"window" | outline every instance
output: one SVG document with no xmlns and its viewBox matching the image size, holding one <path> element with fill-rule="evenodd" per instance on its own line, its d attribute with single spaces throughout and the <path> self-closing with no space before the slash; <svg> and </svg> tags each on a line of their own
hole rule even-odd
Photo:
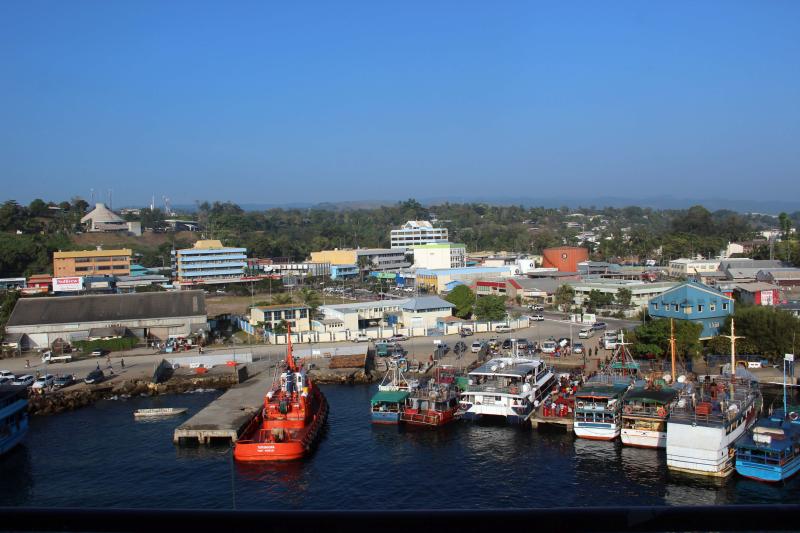
<svg viewBox="0 0 800 533">
<path fill-rule="evenodd" d="M 307 318 L 308 314 L 308 310 L 306 309 L 301 309 L 299 318 Z"/>
<path fill-rule="evenodd" d="M 658 303 L 655 303 L 655 302 L 652 304 L 653 310 L 658 310 Z"/>
<path fill-rule="evenodd" d="M 97 270 L 103 271 L 107 270 L 111 270 L 111 266 L 99 266 L 98 265 Z"/>
<path fill-rule="evenodd" d="M 271 321 L 272 319 L 272 314 L 274 314 L 270 311 L 264 311 L 264 321 Z"/>
<path fill-rule="evenodd" d="M 724 311 L 728 310 L 728 303 L 723 303 L 722 306 L 722 310 Z"/>
<path fill-rule="evenodd" d="M 680 311 L 679 310 L 679 305 L 677 304 L 673 304 L 673 310 L 676 312 Z"/>
<path fill-rule="evenodd" d="M 698 304 L 697 307 L 697 311 L 699 312 L 703 312 L 704 308 L 705 307 L 701 304 Z"/>
<path fill-rule="evenodd" d="M 709 311 L 714 312 L 716 309 L 716 305 L 715 303 L 711 303 L 710 305 L 709 303 Z"/>
</svg>

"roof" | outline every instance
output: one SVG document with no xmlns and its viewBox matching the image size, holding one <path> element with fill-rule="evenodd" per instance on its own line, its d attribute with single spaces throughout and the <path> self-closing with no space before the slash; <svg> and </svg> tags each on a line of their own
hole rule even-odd
<svg viewBox="0 0 800 533">
<path fill-rule="evenodd" d="M 206 309 L 204 293 L 198 290 L 186 290 L 188 291 L 71 296 L 21 299 L 17 302 L 7 323 L 7 327 L 96 322 L 117 322 L 127 320 L 196 316 L 206 315 Z"/>
<path fill-rule="evenodd" d="M 287 304 L 282 304 L 262 305 L 254 306 L 253 308 L 261 310 L 286 309 L 304 309 L 309 307 L 303 304 L 295 304 L 289 303 Z"/>
<path fill-rule="evenodd" d="M 538 366 L 542 364 L 538 359 L 500 357 L 498 358 L 493 358 L 469 373 L 469 375 L 490 375 L 509 376 L 524 377 Z M 502 369 L 499 364 L 505 364 Z M 491 369 L 495 366 L 495 370 Z"/>
<path fill-rule="evenodd" d="M 424 296 L 420 297 L 417 297 L 406 300 L 401 306 L 403 310 L 422 311 L 432 309 L 448 308 L 450 309 L 455 308 L 455 305 L 437 296 Z"/>
<path fill-rule="evenodd" d="M 783 269 L 777 270 L 763 270 L 759 272 L 759 274 L 763 273 L 766 274 L 773 279 L 800 279 L 800 269 Z"/>
<path fill-rule="evenodd" d="M 102 203 L 96 203 L 95 208 L 81 219 L 81 223 L 85 223 L 91 221 L 94 223 L 121 223 L 125 220 L 109 209 Z"/>
<path fill-rule="evenodd" d="M 785 266 L 780 260 L 756 260 L 745 258 L 735 258 L 733 259 L 727 259 L 720 261 L 719 270 L 725 270 L 730 267 L 737 268 L 756 268 L 760 269 L 773 268 L 780 268 Z"/>
<path fill-rule="evenodd" d="M 379 391 L 371 398 L 371 403 L 374 404 L 379 402 L 394 403 L 399 403 L 404 401 L 410 394 L 408 391 Z"/>
<path fill-rule="evenodd" d="M 70 251 L 58 251 L 53 253 L 53 259 L 93 257 L 120 256 L 132 256 L 132 249 L 116 249 L 112 250 L 94 249 L 92 250 Z"/>
<path fill-rule="evenodd" d="M 509 266 L 505 266 L 503 267 L 467 267 L 459 268 L 437 269 L 417 269 L 417 275 L 447 275 L 470 274 L 495 273 L 509 273 Z"/>
<path fill-rule="evenodd" d="M 429 243 L 409 246 L 408 248 L 414 250 L 434 249 L 455 248 L 465 248 L 465 244 L 461 243 L 456 243 L 446 242 L 444 243 Z"/>
<path fill-rule="evenodd" d="M 625 395 L 625 402 L 638 400 L 647 401 L 654 403 L 666 404 L 673 400 L 677 394 L 676 390 L 669 388 L 658 389 L 646 388 L 634 388 Z"/>
<path fill-rule="evenodd" d="M 732 299 L 720 291 L 699 282 L 688 281 L 680 284 L 665 291 L 661 294 L 651 299 L 653 301 L 664 301 L 669 300 L 669 297 L 681 291 L 700 291 L 716 297 L 732 300 Z M 683 296 L 678 297 L 683 299 Z"/>
<path fill-rule="evenodd" d="M 770 283 L 762 282 L 750 282 L 748 283 L 738 283 L 735 285 L 736 289 L 742 290 L 748 292 L 755 292 L 759 291 L 776 290 L 780 288 Z"/>
</svg>

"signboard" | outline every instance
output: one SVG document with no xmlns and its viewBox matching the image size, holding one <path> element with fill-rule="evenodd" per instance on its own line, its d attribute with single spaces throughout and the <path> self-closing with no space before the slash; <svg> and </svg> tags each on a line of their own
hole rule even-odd
<svg viewBox="0 0 800 533">
<path fill-rule="evenodd" d="M 774 305 L 773 292 L 771 289 L 766 291 L 761 291 L 761 306 L 769 306 Z"/>
<path fill-rule="evenodd" d="M 785 361 L 792 362 L 794 362 L 794 354 L 785 354 Z"/>
<path fill-rule="evenodd" d="M 82 291 L 84 287 L 84 277 L 54 277 L 52 280 L 52 287 L 53 292 L 71 292 Z"/>
</svg>

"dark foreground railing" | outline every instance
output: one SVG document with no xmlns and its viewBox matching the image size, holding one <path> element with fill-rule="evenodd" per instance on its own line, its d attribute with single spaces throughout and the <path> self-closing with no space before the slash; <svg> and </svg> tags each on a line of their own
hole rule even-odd
<svg viewBox="0 0 800 533">
<path fill-rule="evenodd" d="M 377 533 L 396 532 L 445 531 L 483 531 L 490 533 L 511 530 L 527 532 L 558 531 L 764 531 L 797 530 L 800 526 L 800 505 L 743 505 L 739 506 L 571 508 L 519 510 L 375 511 L 274 511 L 87 509 L 0 508 L 0 531 L 97 531 L 118 532 L 141 531 L 206 532 L 244 531 L 277 532 L 314 531 L 320 533 L 366 531 Z"/>
</svg>

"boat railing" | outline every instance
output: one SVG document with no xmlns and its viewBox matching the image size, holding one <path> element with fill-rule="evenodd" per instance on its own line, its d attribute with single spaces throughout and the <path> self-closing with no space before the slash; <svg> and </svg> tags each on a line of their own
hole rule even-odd
<svg viewBox="0 0 800 533">
<path fill-rule="evenodd" d="M 647 406 L 625 405 L 623 409 L 623 416 L 637 416 L 657 418 L 665 418 L 668 409 L 664 406 Z"/>
<path fill-rule="evenodd" d="M 402 412 L 400 418 L 401 421 L 405 422 L 422 424 L 435 426 L 440 423 L 441 416 L 438 414 L 412 413 L 406 412 Z"/>
<path fill-rule="evenodd" d="M 506 386 L 501 386 L 495 383 L 486 383 L 482 384 L 467 385 L 467 392 L 482 392 L 512 394 L 514 395 L 523 393 L 523 389 L 521 385 L 517 384 Z"/>
</svg>

